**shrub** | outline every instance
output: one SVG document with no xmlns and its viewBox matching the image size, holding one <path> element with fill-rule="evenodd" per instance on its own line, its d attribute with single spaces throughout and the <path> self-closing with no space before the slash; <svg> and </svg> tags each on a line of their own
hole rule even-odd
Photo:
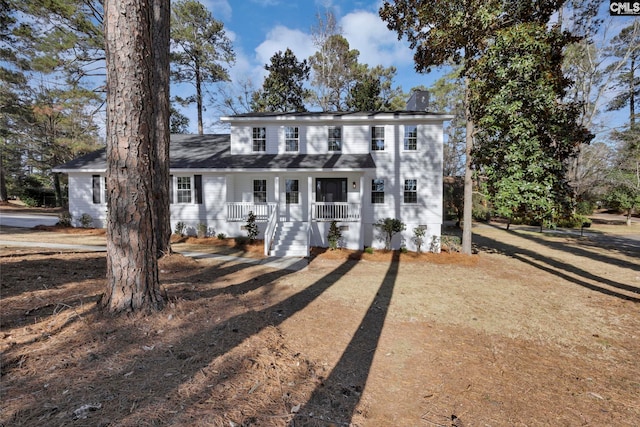
<svg viewBox="0 0 640 427">
<path fill-rule="evenodd" d="M 217 237 L 219 240 L 223 240 L 227 238 L 226 237 L 225 233 L 219 233 L 218 232 Z"/>
<path fill-rule="evenodd" d="M 207 233 L 208 229 L 207 224 L 203 223 L 199 223 L 197 227 L 197 237 L 199 238 L 203 238 L 207 237 Z"/>
<path fill-rule="evenodd" d="M 255 240 L 259 232 L 259 230 L 258 226 L 256 222 L 256 217 L 252 210 L 250 211 L 248 215 L 247 220 L 245 227 L 247 234 L 248 239 L 252 242 Z"/>
<path fill-rule="evenodd" d="M 413 240 L 417 247 L 417 252 L 420 253 L 421 251 L 422 244 L 424 243 L 424 238 L 426 234 L 427 228 L 426 226 L 418 226 L 413 229 L 414 237 L 413 235 Z"/>
<path fill-rule="evenodd" d="M 372 254 L 374 253 L 374 249 L 371 247 L 366 247 L 364 250 L 364 252 L 368 254 Z"/>
<path fill-rule="evenodd" d="M 337 221 L 333 220 L 330 225 L 327 238 L 329 243 L 329 247 L 332 251 L 338 248 L 341 237 L 342 239 L 342 234 L 340 229 L 337 225 Z"/>
<path fill-rule="evenodd" d="M 574 214 L 568 217 L 558 219 L 557 224 L 558 227 L 567 228 L 582 228 L 585 223 L 591 224 L 591 220 L 587 217 L 583 215 L 578 214 Z"/>
<path fill-rule="evenodd" d="M 461 247 L 461 238 L 458 236 L 454 236 L 445 235 L 441 236 L 441 242 L 442 246 L 446 247 L 447 251 L 447 252 L 451 253 L 452 252 L 459 252 Z"/>
<path fill-rule="evenodd" d="M 394 235 L 406 229 L 406 225 L 398 219 L 390 218 L 385 218 L 377 221 L 373 226 L 379 229 L 383 237 L 385 244 L 385 250 L 391 250 L 391 242 Z"/>
<path fill-rule="evenodd" d="M 184 236 L 186 230 L 186 226 L 184 222 L 177 222 L 175 226 L 175 233 L 181 236 Z"/>
<path fill-rule="evenodd" d="M 79 219 L 80 225 L 81 223 L 82 228 L 90 228 L 93 226 L 94 220 L 92 216 L 86 213 L 83 213 Z"/>
<path fill-rule="evenodd" d="M 58 219 L 57 226 L 66 227 L 71 227 L 73 219 L 72 215 L 68 212 L 64 212 L 60 214 L 59 213 Z"/>
</svg>

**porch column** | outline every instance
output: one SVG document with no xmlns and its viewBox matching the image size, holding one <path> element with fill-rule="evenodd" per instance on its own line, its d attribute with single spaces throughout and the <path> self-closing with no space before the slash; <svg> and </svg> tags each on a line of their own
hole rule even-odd
<svg viewBox="0 0 640 427">
<path fill-rule="evenodd" d="M 313 200 L 312 202 L 313 186 L 313 178 L 310 176 L 308 176 L 307 181 L 308 181 L 307 200 L 307 222 L 311 223 L 312 217 L 312 206 Z"/>
<path fill-rule="evenodd" d="M 276 221 L 279 222 L 280 220 L 279 214 L 280 200 L 280 182 L 279 177 L 280 176 L 276 175 L 273 180 L 274 182 L 274 201 L 276 205 L 275 210 L 276 208 L 276 214 L 277 216 Z"/>
<path fill-rule="evenodd" d="M 364 221 L 364 205 L 365 201 L 364 194 L 364 181 L 365 177 L 363 173 L 359 179 L 359 199 L 360 203 L 359 212 L 360 216 L 359 225 L 360 229 L 359 236 L 359 247 L 364 250 L 364 234 L 365 230 Z"/>
</svg>

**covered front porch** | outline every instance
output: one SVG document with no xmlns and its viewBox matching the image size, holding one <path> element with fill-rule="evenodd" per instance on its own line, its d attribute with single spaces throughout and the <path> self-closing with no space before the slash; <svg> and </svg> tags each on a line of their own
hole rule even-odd
<svg viewBox="0 0 640 427">
<path fill-rule="evenodd" d="M 233 194 L 244 201 L 229 201 L 225 203 L 226 217 L 227 222 L 245 223 L 251 211 L 254 215 L 265 244 L 265 255 L 286 256 L 308 256 L 310 246 L 327 246 L 328 227 L 332 221 L 338 222 L 344 234 L 343 247 L 362 248 L 363 237 L 361 223 L 364 174 L 351 172 L 340 175 L 332 174 L 304 174 L 289 173 L 275 174 L 267 179 L 255 176 L 232 177 L 233 188 L 228 188 L 227 194 Z"/>
</svg>

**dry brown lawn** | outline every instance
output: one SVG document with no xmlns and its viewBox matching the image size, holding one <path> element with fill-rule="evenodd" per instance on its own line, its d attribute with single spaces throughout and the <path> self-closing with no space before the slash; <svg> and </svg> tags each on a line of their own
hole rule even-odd
<svg viewBox="0 0 640 427">
<path fill-rule="evenodd" d="M 253 258 L 253 264 L 228 258 L 193 259 L 176 254 L 160 260 L 162 285 L 168 296 L 167 308 L 155 314 L 112 317 L 100 313 L 95 304 L 105 284 L 105 253 L 0 245 L 1 302 L 0 348 L 2 352 L 0 426 L 452 426 L 640 426 L 640 304 L 640 242 L 625 236 L 640 236 L 640 225 L 631 226 L 598 223 L 584 236 L 535 232 L 523 228 L 508 232 L 499 226 L 478 225 L 474 230 L 477 255 L 376 253 L 372 255 L 345 251 L 316 251 L 307 267 L 299 271 L 277 269 L 255 262 L 261 256 L 260 247 L 225 245 L 220 242 L 177 239 L 174 250 L 214 252 Z M 61 231 L 2 229 L 0 240 L 104 244 L 104 235 L 96 230 Z"/>
</svg>

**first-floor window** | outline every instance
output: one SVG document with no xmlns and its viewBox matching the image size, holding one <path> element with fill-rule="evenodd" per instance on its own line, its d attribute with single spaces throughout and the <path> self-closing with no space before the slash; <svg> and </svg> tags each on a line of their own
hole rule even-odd
<svg viewBox="0 0 640 427">
<path fill-rule="evenodd" d="M 374 204 L 384 203 L 384 179 L 372 179 L 372 185 L 371 202 Z"/>
<path fill-rule="evenodd" d="M 404 203 L 413 204 L 417 203 L 417 179 L 409 179 L 405 180 L 404 189 Z"/>
<path fill-rule="evenodd" d="M 177 179 L 177 203 L 191 203 L 191 177 L 178 176 Z"/>
<path fill-rule="evenodd" d="M 292 179 L 288 179 L 285 181 L 286 195 L 286 204 L 299 204 L 299 181 Z"/>
<path fill-rule="evenodd" d="M 267 200 L 266 180 L 253 180 L 253 192 L 254 202 L 259 203 L 268 201 Z"/>
<path fill-rule="evenodd" d="M 93 175 L 92 178 L 92 199 L 94 204 L 98 204 L 102 203 L 103 199 L 102 197 L 101 176 L 99 175 Z"/>
</svg>

